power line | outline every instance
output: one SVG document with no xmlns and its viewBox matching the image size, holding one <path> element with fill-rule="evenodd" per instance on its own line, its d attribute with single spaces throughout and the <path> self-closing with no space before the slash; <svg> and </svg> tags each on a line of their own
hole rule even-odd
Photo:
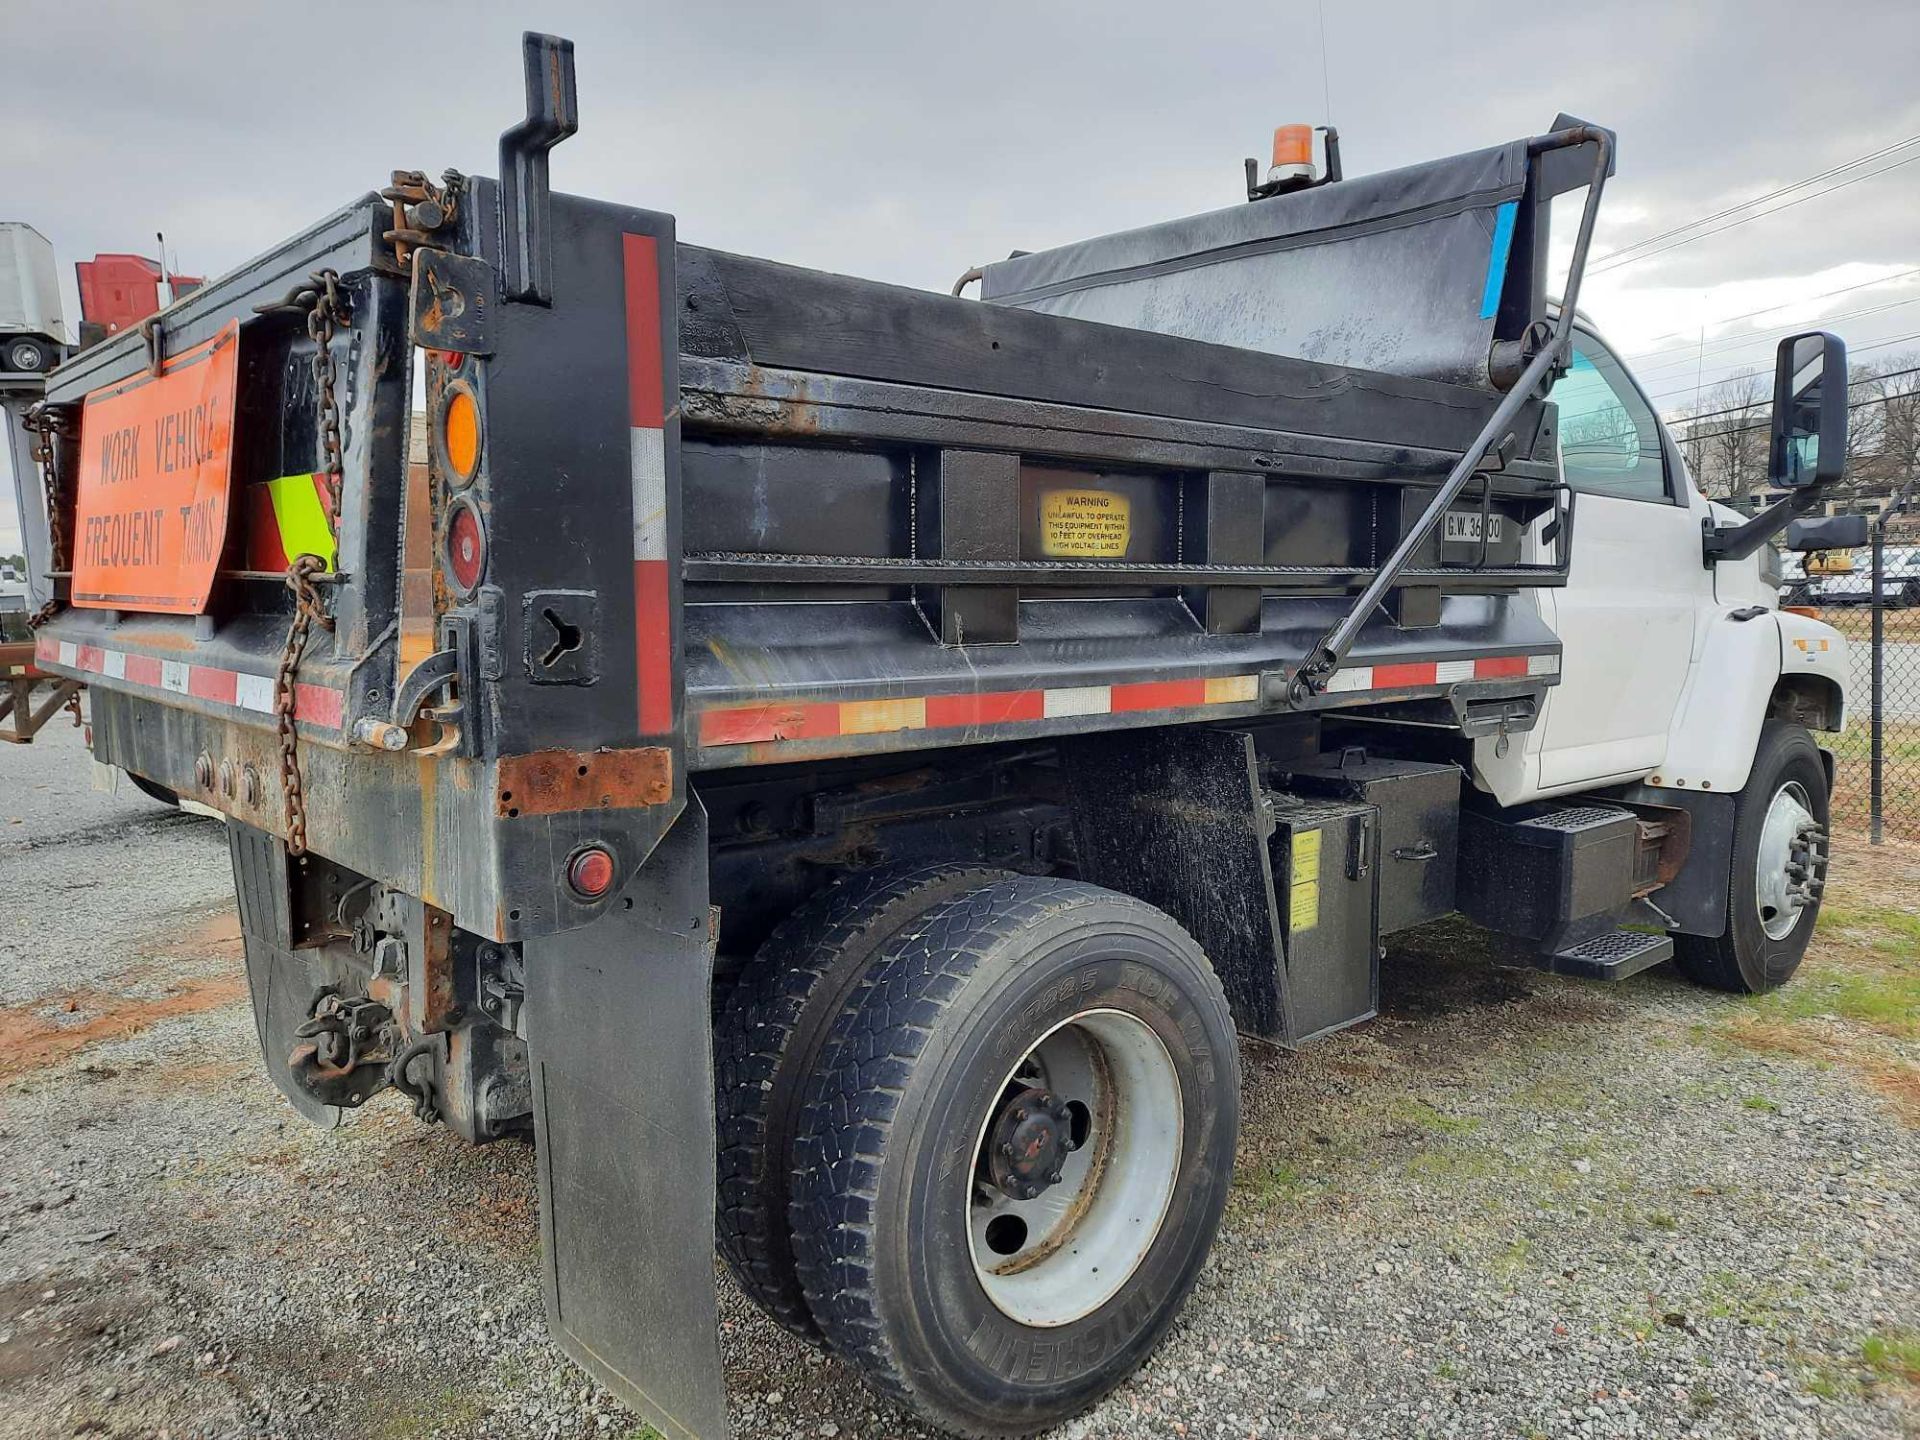
<svg viewBox="0 0 1920 1440">
<path fill-rule="evenodd" d="M 1770 429 L 1772 421 L 1768 420 L 1724 430 L 1717 430 L 1708 435 L 1696 437 L 1702 439 L 1715 439 Z M 1888 397 L 1881 396 L 1851 403 L 1846 407 L 1849 412 L 1885 403 Z M 1692 436 L 1686 436 L 1682 439 L 1697 438 Z"/>
<path fill-rule="evenodd" d="M 1636 366 L 1633 373 L 1645 383 L 1648 376 L 1663 371 L 1696 364 L 1699 359 L 1722 356 L 1759 344 L 1777 344 L 1779 340 L 1802 327 L 1798 323 L 1767 329 L 1742 337 L 1727 337 L 1699 349 L 1695 353 L 1649 366 Z M 1879 314 L 1920 303 L 1920 294 L 1907 299 L 1849 312 L 1820 317 L 1821 325 Z"/>
<path fill-rule="evenodd" d="M 1596 258 L 1596 264 L 1615 259 L 1656 244 L 1661 241 L 1765 203 L 1920 143 L 1920 135 L 1915 135 L 1882 147 L 1877 150 L 1825 170 L 1757 197 L 1744 201 L 1641 240 L 1627 244 Z"/>
<path fill-rule="evenodd" d="M 1760 402 L 1747 405 L 1741 405 L 1702 414 L 1665 417 L 1670 426 L 1697 424 L 1702 421 L 1733 415 L 1750 413 Z M 1848 385 L 1849 392 L 1854 388 L 1920 373 L 1920 365 L 1855 380 Z M 1876 396 L 1866 400 L 1850 403 L 1849 410 L 1886 402 L 1888 396 Z M 1741 433 L 1737 431 L 1723 431 L 1718 434 Z"/>
<path fill-rule="evenodd" d="M 1703 324 L 1710 327 L 1722 326 L 1789 308 L 1813 304 L 1818 301 L 1859 290 L 1890 284 L 1920 274 L 1920 265 L 1894 274 L 1797 299 L 1791 300 L 1748 312 L 1705 320 Z M 1623 352 L 1621 358 L 1628 361 L 1683 349 L 1692 350 L 1696 342 L 1689 339 L 1684 345 L 1662 347 L 1640 352 Z M 1690 331 L 1673 331 L 1650 337 L 1656 341 L 1687 335 Z"/>
<path fill-rule="evenodd" d="M 1920 332 L 1914 332 L 1850 350 L 1849 357 L 1920 339 Z M 1696 386 L 1682 386 L 1675 389 L 1652 394 L 1647 397 L 1650 401 L 1696 391 Z"/>
<path fill-rule="evenodd" d="M 1793 199 L 1772 208 L 1736 218 L 1696 234 L 1684 236 L 1658 248 L 1631 254 L 1614 252 L 1622 257 L 1610 263 L 1597 263 L 1588 267 L 1588 277 L 1600 275 L 1713 236 L 1757 219 L 1780 213 L 1807 201 L 1829 195 L 1856 183 L 1875 178 L 1920 160 L 1920 154 L 1915 154 L 1875 170 Z"/>
</svg>

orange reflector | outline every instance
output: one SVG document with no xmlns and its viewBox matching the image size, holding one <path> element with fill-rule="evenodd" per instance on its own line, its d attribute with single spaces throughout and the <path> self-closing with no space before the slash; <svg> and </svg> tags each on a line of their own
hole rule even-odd
<svg viewBox="0 0 1920 1440">
<path fill-rule="evenodd" d="M 1808 606 L 1790 605 L 1781 607 L 1785 613 L 1791 613 L 1809 618 L 1818 619 L 1822 618 L 1820 610 L 1816 607 Z"/>
<path fill-rule="evenodd" d="M 1275 167 L 1313 165 L 1313 130 L 1311 126 L 1300 124 L 1278 126 L 1274 131 L 1271 164 Z"/>
<path fill-rule="evenodd" d="M 567 876 L 570 886 L 583 897 L 593 899 L 604 895 L 612 885 L 615 875 L 614 859 L 604 847 L 590 846 L 574 854 L 568 865 Z"/>
<path fill-rule="evenodd" d="M 441 420 L 443 448 L 456 483 L 463 484 L 471 481 L 477 471 L 481 440 L 477 404 L 472 393 L 464 387 L 457 387 L 450 390 L 443 405 Z"/>
<path fill-rule="evenodd" d="M 486 556 L 485 534 L 477 512 L 469 501 L 463 499 L 455 504 L 447 525 L 446 558 L 449 572 L 456 586 L 463 596 L 472 592 L 478 585 L 484 572 Z"/>
</svg>

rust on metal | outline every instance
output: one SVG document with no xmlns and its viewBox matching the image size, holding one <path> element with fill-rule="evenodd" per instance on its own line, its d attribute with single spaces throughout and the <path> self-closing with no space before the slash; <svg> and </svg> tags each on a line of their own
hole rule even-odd
<svg viewBox="0 0 1920 1440">
<path fill-rule="evenodd" d="M 672 755 L 667 747 L 643 747 L 634 749 L 578 751 L 555 749 L 501 758 L 496 771 L 495 816 L 505 818 L 600 809 L 633 809 L 665 804 L 672 798 Z"/>
<path fill-rule="evenodd" d="M 423 921 L 420 945 L 420 1002 L 413 1018 L 420 1033 L 432 1033 L 447 1029 L 458 1018 L 454 976 L 452 917 L 445 911 L 423 903 Z"/>
<path fill-rule="evenodd" d="M 21 744 L 31 743 L 36 734 L 64 708 L 74 709 L 76 725 L 80 723 L 77 708 L 82 682 L 42 673 L 35 665 L 35 646 L 29 642 L 0 644 L 0 741 Z M 35 692 L 44 685 L 48 692 L 36 703 Z"/>
</svg>

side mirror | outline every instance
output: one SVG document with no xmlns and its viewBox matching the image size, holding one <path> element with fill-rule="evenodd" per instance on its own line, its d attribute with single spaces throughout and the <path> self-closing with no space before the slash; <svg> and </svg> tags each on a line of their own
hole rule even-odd
<svg viewBox="0 0 1920 1440">
<path fill-rule="evenodd" d="M 1797 489 L 1835 482 L 1844 475 L 1848 432 L 1848 394 L 1845 344 L 1833 334 L 1815 331 L 1787 337 L 1778 346 L 1772 411 L 1769 480 L 1775 488 Z"/>
<path fill-rule="evenodd" d="M 1869 539 L 1869 521 L 1865 515 L 1851 514 L 1835 516 L 1799 519 L 1790 523 L 1786 529 L 1783 549 L 1800 552 L 1855 549 L 1867 544 Z"/>
</svg>

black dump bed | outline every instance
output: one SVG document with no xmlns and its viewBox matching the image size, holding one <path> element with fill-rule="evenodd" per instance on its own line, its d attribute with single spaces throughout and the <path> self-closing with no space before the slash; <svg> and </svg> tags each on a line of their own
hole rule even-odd
<svg viewBox="0 0 1920 1440">
<path fill-rule="evenodd" d="M 238 337 L 227 531 L 216 580 L 198 614 L 69 606 L 39 632 L 40 663 L 91 682 L 100 757 L 276 834 L 289 830 L 277 673 L 294 611 L 282 568 L 300 545 L 276 520 L 274 484 L 337 504 L 314 627 L 292 677 L 293 732 L 313 849 L 432 901 L 476 933 L 505 938 L 581 923 L 554 862 L 589 833 L 641 864 L 702 771 L 1135 726 L 1363 706 L 1429 723 L 1522 727 L 1557 672 L 1559 645 L 1525 592 L 1564 581 L 1573 526 L 1558 477 L 1551 405 L 1504 391 L 1542 342 L 1547 201 L 1591 172 L 1593 147 L 1576 134 L 1503 146 L 1413 180 L 1353 181 L 1181 223 L 1150 242 L 1120 237 L 989 268 L 989 303 L 901 289 L 678 244 L 670 215 L 466 178 L 439 199 L 432 229 L 397 228 L 393 203 L 371 195 L 163 312 L 152 345 L 132 333 L 90 351 L 51 377 L 56 505 L 66 537 L 89 517 L 87 411 L 108 389 L 160 379 L 227 333 Z M 337 486 L 324 475 L 325 410 L 310 319 L 316 272 L 331 272 L 343 314 L 328 346 L 342 447 Z M 1162 281 L 1234 294 L 1236 266 L 1264 288 L 1230 337 L 1235 308 L 1113 311 Z M 1388 311 L 1339 256 L 1375 269 L 1423 235 L 1438 236 L 1449 279 L 1410 267 Z M 54 557 L 38 494 L 22 495 L 39 592 L 72 598 L 71 545 Z M 1424 512 L 1499 414 L 1505 445 L 1429 532 Z M 1351 609 L 1363 623 L 1330 680 L 1298 687 L 1301 662 Z M 470 465 L 456 475 L 446 427 L 457 398 L 478 416 Z M 1355 605 L 1403 543 L 1418 538 L 1377 598 Z M 410 420 L 430 438 L 410 465 Z M 1109 250 L 1133 257 L 1115 284 Z M 1394 214 L 1355 219 L 1360 200 Z"/>
</svg>

